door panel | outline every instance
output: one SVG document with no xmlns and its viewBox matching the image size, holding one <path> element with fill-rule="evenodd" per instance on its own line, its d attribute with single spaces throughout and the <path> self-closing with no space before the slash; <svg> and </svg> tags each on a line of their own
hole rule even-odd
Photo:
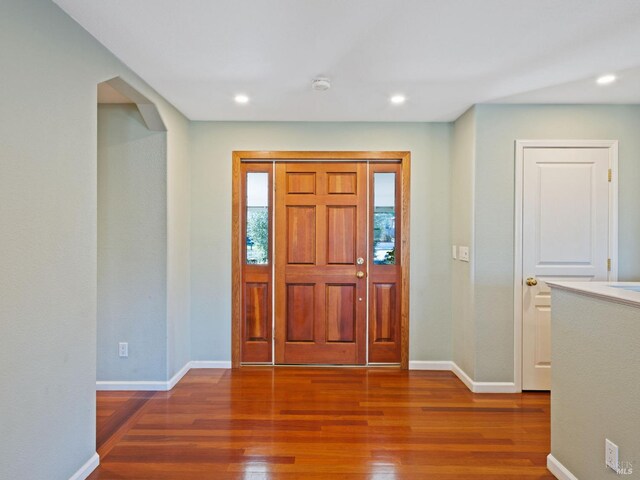
<svg viewBox="0 0 640 480">
<path fill-rule="evenodd" d="M 327 264 L 355 264 L 356 239 L 357 227 L 357 207 L 353 206 L 327 206 Z"/>
<path fill-rule="evenodd" d="M 550 366 L 551 362 L 551 343 L 546 340 L 551 338 L 551 320 L 550 295 L 546 294 L 541 294 L 536 298 L 535 323 L 536 327 L 535 338 L 536 338 L 535 347 L 534 365 L 537 367 L 544 366 Z"/>
<path fill-rule="evenodd" d="M 525 148 L 523 171 L 524 179 L 523 202 L 523 358 L 523 390 L 549 390 L 551 370 L 551 315 L 550 290 L 544 281 L 604 281 L 608 280 L 609 192 L 608 170 L 609 166 L 609 150 L 605 148 Z M 536 285 L 527 285 L 526 278 L 536 279 Z"/>
<path fill-rule="evenodd" d="M 245 316 L 246 320 L 245 337 L 245 341 L 268 341 L 271 321 L 269 307 L 269 283 L 247 283 L 246 286 L 245 296 L 246 300 L 245 305 Z"/>
<path fill-rule="evenodd" d="M 347 173 L 327 172 L 328 184 L 328 194 L 357 194 L 357 174 L 348 172 Z"/>
<path fill-rule="evenodd" d="M 396 320 L 398 316 L 396 297 L 396 284 L 374 283 L 372 290 L 373 293 L 371 301 L 372 302 L 371 313 L 373 318 L 371 323 L 375 329 L 373 333 L 373 339 L 375 343 L 388 342 L 395 342 L 397 333 L 397 324 Z"/>
<path fill-rule="evenodd" d="M 287 238 L 288 264 L 315 264 L 316 240 L 316 217 L 315 206 L 287 206 Z"/>
<path fill-rule="evenodd" d="M 537 167 L 539 204 L 536 213 L 538 217 L 538 235 L 534 242 L 537 250 L 536 266 L 567 265 L 593 265 L 593 248 L 591 231 L 597 211 L 594 207 L 594 187 L 593 182 L 595 163 L 567 164 L 551 164 L 537 163 Z"/>
<path fill-rule="evenodd" d="M 314 338 L 315 312 L 315 284 L 287 284 L 287 306 L 286 315 L 289 320 L 287 323 L 287 341 L 308 342 L 312 342 Z"/>
<path fill-rule="evenodd" d="M 366 273 L 366 265 L 357 265 L 357 257 L 366 258 L 366 163 L 277 163 L 276 168 L 276 268 L 275 272 L 276 298 L 275 308 L 276 324 L 276 364 L 366 364 L 366 275 L 362 278 L 355 277 L 358 270 Z"/>
<path fill-rule="evenodd" d="M 356 322 L 356 300 L 355 296 L 356 284 L 348 285 L 327 285 L 326 290 L 326 322 L 327 342 L 353 342 L 355 338 Z"/>
<path fill-rule="evenodd" d="M 287 174 L 287 193 L 292 194 L 314 194 L 316 182 L 314 172 L 292 172 Z"/>
</svg>

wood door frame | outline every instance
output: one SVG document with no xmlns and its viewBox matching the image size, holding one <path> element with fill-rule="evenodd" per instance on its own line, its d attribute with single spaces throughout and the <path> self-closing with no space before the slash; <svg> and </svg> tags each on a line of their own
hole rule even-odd
<svg viewBox="0 0 640 480">
<path fill-rule="evenodd" d="M 258 162 L 262 161 L 271 163 L 278 160 L 301 161 L 359 161 L 382 162 L 396 161 L 402 165 L 401 220 L 401 233 L 400 237 L 402 274 L 401 289 L 401 369 L 408 370 L 409 358 L 409 318 L 410 230 L 410 171 L 411 153 L 407 151 L 233 151 L 232 156 L 232 305 L 232 333 L 231 337 L 232 369 L 241 367 L 242 297 L 242 242 L 241 221 L 242 217 L 240 195 L 242 189 L 241 166 L 242 161 Z"/>
<path fill-rule="evenodd" d="M 611 260 L 610 281 L 617 281 L 618 267 L 618 140 L 515 140 L 515 198 L 514 221 L 514 382 L 515 392 L 522 392 L 522 374 L 523 310 L 523 286 L 522 282 L 523 274 L 523 247 L 524 165 L 524 149 L 529 148 L 607 148 L 609 152 L 609 167 L 612 173 L 609 189 L 609 256 Z"/>
</svg>

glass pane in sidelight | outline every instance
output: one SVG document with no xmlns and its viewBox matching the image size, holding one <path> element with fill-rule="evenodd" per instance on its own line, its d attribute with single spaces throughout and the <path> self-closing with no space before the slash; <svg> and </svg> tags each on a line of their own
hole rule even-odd
<svg viewBox="0 0 640 480">
<path fill-rule="evenodd" d="M 387 264 L 395 264 L 396 226 L 396 207 L 395 203 L 396 183 L 396 173 L 374 173 L 374 186 L 373 239 L 373 260 L 374 264 L 382 265 Z"/>
<path fill-rule="evenodd" d="M 247 192 L 246 203 L 246 264 L 268 264 L 269 240 L 269 174 L 265 172 L 248 172 L 247 177 L 246 188 Z"/>
</svg>

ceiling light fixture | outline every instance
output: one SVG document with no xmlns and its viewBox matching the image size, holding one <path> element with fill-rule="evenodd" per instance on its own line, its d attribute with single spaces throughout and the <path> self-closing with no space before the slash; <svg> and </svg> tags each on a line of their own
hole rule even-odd
<svg viewBox="0 0 640 480">
<path fill-rule="evenodd" d="M 331 86 L 331 83 L 329 78 L 323 77 L 318 77 L 312 81 L 312 89 L 316 91 L 324 91 L 328 90 Z"/>
<path fill-rule="evenodd" d="M 245 104 L 249 102 L 249 98 L 247 95 L 241 94 L 237 94 L 234 99 L 236 103 L 243 104 Z"/>
<path fill-rule="evenodd" d="M 402 104 L 406 101 L 406 97 L 404 95 L 396 94 L 398 95 L 393 95 L 390 99 L 391 103 L 398 105 Z"/>
<path fill-rule="evenodd" d="M 607 85 L 612 83 L 616 81 L 617 77 L 615 75 L 611 74 L 607 74 L 601 76 L 597 78 L 596 83 L 600 85 Z"/>
</svg>

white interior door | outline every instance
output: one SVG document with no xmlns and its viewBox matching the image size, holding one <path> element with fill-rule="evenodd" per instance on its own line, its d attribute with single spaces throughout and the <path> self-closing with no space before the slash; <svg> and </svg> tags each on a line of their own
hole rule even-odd
<svg viewBox="0 0 640 480">
<path fill-rule="evenodd" d="M 609 235 L 609 171 L 610 165 L 609 148 L 525 148 L 523 154 L 523 196 L 522 255 L 523 265 L 522 390 L 549 390 L 551 374 L 551 317 L 550 290 L 545 281 L 549 280 L 578 281 L 608 281 Z"/>
</svg>

